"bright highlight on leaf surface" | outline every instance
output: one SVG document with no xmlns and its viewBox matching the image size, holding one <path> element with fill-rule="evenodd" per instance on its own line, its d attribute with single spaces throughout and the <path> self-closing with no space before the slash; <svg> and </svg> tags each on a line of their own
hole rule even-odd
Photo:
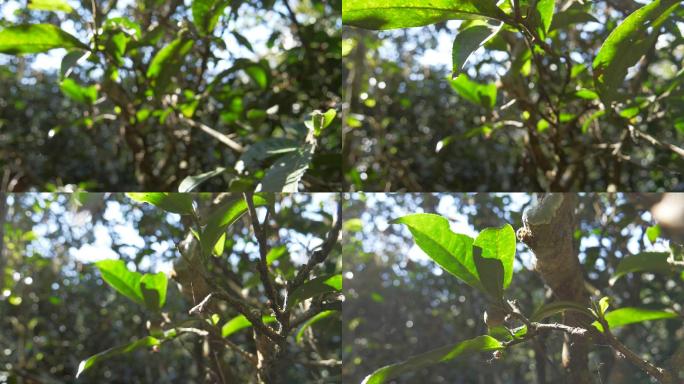
<svg viewBox="0 0 684 384">
<path fill-rule="evenodd" d="M 147 307 L 153 310 L 159 310 L 164 306 L 166 299 L 168 280 L 163 271 L 156 274 L 141 274 L 137 272 L 128 270 L 123 260 L 104 260 L 96 263 L 95 264 L 102 275 L 103 280 L 118 292 L 139 304 Z"/>
<path fill-rule="evenodd" d="M 55 48 L 78 49 L 88 50 L 88 47 L 73 36 L 64 31 L 58 27 L 51 24 L 33 24 L 29 25 L 20 25 L 7 27 L 0 30 L 0 53 L 17 54 L 37 53 L 46 52 Z"/>
<path fill-rule="evenodd" d="M 342 16 L 343 24 L 369 29 L 382 30 L 423 26 L 453 19 L 469 19 L 475 17 L 480 17 L 501 20 L 506 17 L 505 13 L 498 8 L 495 0 L 433 0 L 429 1 L 407 0 L 344 0 L 342 10 Z"/>
<path fill-rule="evenodd" d="M 515 233 L 509 223 L 499 228 L 488 228 L 483 230 L 475 240 L 466 235 L 454 233 L 450 228 L 448 220 L 441 216 L 433 214 L 412 214 L 397 219 L 392 222 L 406 225 L 412 234 L 416 243 L 428 256 L 445 270 L 463 281 L 470 286 L 485 291 L 496 299 L 500 298 L 504 289 L 508 287 L 512 279 L 516 242 Z"/>
<path fill-rule="evenodd" d="M 608 104 L 619 99 L 619 91 L 627 74 L 628 69 L 636 64 L 639 60 L 655 43 L 660 32 L 660 28 L 674 13 L 681 5 L 680 0 L 655 0 L 636 11 L 629 16 L 616 28 L 610 34 L 603 44 L 593 63 L 594 80 L 598 92 L 604 103 Z"/>
</svg>

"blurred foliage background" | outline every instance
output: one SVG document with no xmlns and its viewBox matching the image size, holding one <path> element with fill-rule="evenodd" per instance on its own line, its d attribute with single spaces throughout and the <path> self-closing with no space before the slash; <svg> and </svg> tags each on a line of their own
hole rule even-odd
<svg viewBox="0 0 684 384">
<path fill-rule="evenodd" d="M 75 91 L 95 92 L 96 100 L 77 101 L 66 96 L 59 87 L 67 66 L 60 67 L 65 50 L 55 50 L 47 54 L 16 56 L 0 55 L 0 165 L 5 189 L 9 191 L 83 189 L 96 191 L 175 190 L 185 177 L 224 167 L 228 170 L 204 183 L 202 190 L 242 190 L 253 188 L 271 163 L 263 158 L 256 170 L 246 173 L 233 170 L 241 154 L 196 127 L 187 124 L 187 119 L 206 125 L 246 148 L 270 138 L 293 138 L 293 132 L 301 132 L 310 112 L 338 107 L 341 81 L 340 17 L 341 1 L 295 0 L 247 0 L 221 1 L 225 5 L 213 33 L 202 35 L 193 22 L 192 1 L 126 0 L 97 0 L 98 25 L 109 22 L 114 26 L 100 30 L 101 52 L 79 61 L 68 77 L 75 82 Z M 48 23 L 61 27 L 86 43 L 92 38 L 92 5 L 90 0 L 68 0 L 74 12 L 49 12 L 28 8 L 25 1 L 11 0 L 0 3 L 0 28 L 20 24 Z M 303 189 L 318 191 L 338 190 L 341 182 L 340 155 L 340 124 L 338 119 L 319 137 L 317 149 L 303 183 Z M 164 65 L 163 85 L 156 84 L 149 71 L 153 57 L 180 35 L 196 43 L 187 53 L 177 55 Z M 117 27 L 129 32 L 132 25 L 140 28 L 141 35 L 130 39 L 122 56 L 108 41 L 108 33 L 118 37 Z"/>
<path fill-rule="evenodd" d="M 193 334 L 184 334 L 159 346 L 158 350 L 142 349 L 100 363 L 87 371 L 76 381 L 75 376 L 80 361 L 102 351 L 148 335 L 146 323 L 154 314 L 126 298 L 104 283 L 93 261 L 117 257 L 126 262 L 129 269 L 145 272 L 162 270 L 168 273 L 179 256 L 175 246 L 185 235 L 186 229 L 177 214 L 169 214 L 155 207 L 134 202 L 121 194 L 82 194 L 11 194 L 6 199 L 2 258 L 0 265 L 0 383 L 153 383 L 206 383 L 205 369 L 214 357 L 206 357 L 203 338 Z M 288 251 L 274 265 L 285 272 L 306 262 L 310 246 L 326 236 L 334 210 L 334 195 L 321 194 L 317 195 L 298 194 L 276 198 L 277 214 L 271 218 L 279 226 L 278 235 Z M 295 343 L 294 338 L 289 338 L 286 354 L 279 375 L 285 382 L 339 382 L 339 367 L 308 365 L 303 362 L 341 358 L 340 316 L 331 316 L 313 326 L 313 339 L 305 338 L 306 343 Z M 224 253 L 213 261 L 230 269 L 251 299 L 265 303 L 263 288 L 258 285 L 255 261 L 259 252 L 248 219 L 241 219 L 229 229 Z M 182 294 L 171 279 L 164 312 L 176 323 L 189 319 L 188 310 L 196 304 Z M 253 372 L 243 358 L 229 350 L 221 357 L 239 382 L 253 382 Z M 254 353 L 253 333 L 248 329 L 230 336 L 229 340 Z M 331 272 L 341 269 L 339 249 L 335 249 L 323 266 L 323 270 Z M 220 325 L 237 314 L 232 309 L 221 313 Z"/>
<path fill-rule="evenodd" d="M 684 164 L 681 156 L 635 135 L 628 137 L 628 124 L 660 141 L 681 147 L 684 142 L 683 79 L 684 36 L 681 10 L 666 23 L 657 43 L 631 72 L 626 83 L 628 100 L 615 108 L 617 119 L 595 113 L 604 109 L 593 90 L 592 62 L 607 36 L 629 15 L 645 3 L 630 0 L 585 2 L 568 0 L 556 2 L 555 24 L 546 41 L 557 57 L 549 56 L 539 49 L 540 65 L 534 64 L 520 34 L 506 29 L 475 53 L 466 66 L 466 74 L 477 83 L 496 85 L 498 98 L 494 109 L 471 103 L 452 88 L 449 81 L 452 71 L 451 46 L 462 22 L 450 21 L 424 27 L 376 32 L 343 26 L 343 97 L 345 114 L 343 148 L 346 189 L 354 191 L 513 191 L 607 191 L 667 191 L 684 189 L 681 168 Z M 544 91 L 560 114 L 560 127 L 556 129 L 541 117 L 548 112 Z M 568 62 L 572 69 L 571 79 L 565 85 Z"/>
<path fill-rule="evenodd" d="M 522 211 L 530 204 L 532 195 L 526 194 L 352 194 L 345 211 L 345 236 L 343 242 L 345 304 L 343 316 L 343 382 L 357 383 L 381 366 L 402 361 L 413 355 L 488 333 L 482 317 L 488 301 L 484 295 L 442 270 L 416 247 L 408 230 L 402 226 L 389 224 L 392 220 L 410 213 L 422 212 L 439 213 L 449 219 L 455 232 L 473 236 L 486 227 L 497 227 L 507 222 L 517 229 L 521 226 Z M 668 307 L 681 314 L 684 297 L 684 274 L 634 274 L 620 280 L 610 287 L 609 279 L 621 258 L 645 250 L 666 249 L 671 240 L 662 234 L 652 244 L 644 231 L 654 225 L 647 203 L 657 196 L 590 194 L 580 195 L 575 240 L 585 280 L 604 295 L 615 299 L 611 307 L 634 306 L 650 308 Z M 495 359 L 491 353 L 446 362 L 403 375 L 393 383 L 566 383 L 561 363 L 562 335 L 552 333 L 534 343 L 525 343 L 506 351 L 501 359 Z M 680 319 L 631 325 L 616 331 L 616 336 L 637 353 L 658 364 L 670 363 L 679 368 L 682 362 L 674 360 L 672 356 L 684 357 L 684 325 Z M 513 280 L 505 297 L 518 300 L 523 311 L 529 314 L 549 299 L 549 294 L 538 274 L 533 271 L 533 257 L 524 245 L 518 243 Z M 590 355 L 590 367 L 597 383 L 648 383 L 650 379 L 624 359 L 617 359 L 609 346 L 595 345 Z"/>
</svg>

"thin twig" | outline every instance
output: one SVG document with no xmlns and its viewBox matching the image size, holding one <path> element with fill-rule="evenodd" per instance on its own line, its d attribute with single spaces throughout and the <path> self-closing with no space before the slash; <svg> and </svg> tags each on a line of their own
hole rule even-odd
<svg viewBox="0 0 684 384">
<path fill-rule="evenodd" d="M 337 210 L 337 216 L 332 228 L 328 234 L 322 245 L 317 248 L 307 262 L 298 272 L 295 278 L 290 282 L 288 282 L 288 293 L 290 293 L 302 284 L 309 275 L 312 269 L 318 264 L 324 262 L 334 247 L 338 240 L 342 225 L 342 207 L 343 199 L 340 193 Z"/>
<path fill-rule="evenodd" d="M 257 266 L 258 271 L 263 285 L 270 302 L 270 306 L 274 311 L 277 317 L 283 314 L 280 305 L 281 300 L 272 280 L 268 265 L 267 258 L 269 251 L 267 236 L 264 228 L 259 221 L 253 199 L 253 193 L 245 193 L 244 198 L 248 206 L 248 210 L 252 225 L 259 248 L 260 257 Z M 265 223 L 269 220 L 266 218 Z M 286 325 L 281 323 L 282 326 Z M 280 316 L 278 319 L 281 320 Z"/>
<path fill-rule="evenodd" d="M 244 147 L 240 144 L 232 139 L 228 136 L 219 132 L 208 126 L 204 124 L 187 118 L 181 114 L 178 115 L 179 120 L 183 122 L 189 126 L 193 128 L 197 128 L 208 134 L 218 140 L 222 143 L 226 145 L 235 151 L 241 153 L 245 151 Z"/>
</svg>

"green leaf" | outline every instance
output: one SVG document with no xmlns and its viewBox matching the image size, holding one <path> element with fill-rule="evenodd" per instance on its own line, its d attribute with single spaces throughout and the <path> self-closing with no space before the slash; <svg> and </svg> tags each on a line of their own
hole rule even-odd
<svg viewBox="0 0 684 384">
<path fill-rule="evenodd" d="M 265 160 L 274 156 L 286 154 L 297 151 L 301 147 L 301 143 L 291 139 L 283 138 L 267 138 L 252 145 L 241 155 L 235 165 L 235 170 L 240 174 L 244 173 L 245 171 L 250 172 L 257 170 L 259 165 Z"/>
<path fill-rule="evenodd" d="M 597 93 L 591 90 L 587 89 L 579 89 L 575 94 L 575 96 L 579 97 L 579 98 L 587 100 L 591 100 L 598 99 L 599 97 Z"/>
<path fill-rule="evenodd" d="M 497 303 L 503 299 L 503 293 L 504 269 L 501 260 L 493 258 L 485 258 L 481 256 L 482 252 L 481 247 L 477 246 L 473 248 L 474 261 L 478 273 L 478 277 L 486 293 L 488 293 Z"/>
<path fill-rule="evenodd" d="M 163 271 L 156 274 L 142 274 L 133 271 L 129 271 L 123 260 L 110 260 L 98 261 L 95 265 L 99 269 L 104 281 L 118 292 L 139 304 L 144 305 L 153 310 L 158 310 L 162 308 L 165 303 L 167 290 L 168 280 Z"/>
<path fill-rule="evenodd" d="M 653 225 L 655 226 L 651 226 L 646 229 L 646 235 L 649 240 L 652 244 L 654 244 L 661 233 L 661 229 L 659 225 Z"/>
<path fill-rule="evenodd" d="M 473 81 L 465 74 L 460 74 L 457 78 L 449 80 L 452 87 L 462 98 L 475 104 L 480 105 L 491 110 L 496 105 L 497 91 L 496 85 L 494 83 L 486 84 L 481 84 Z"/>
<path fill-rule="evenodd" d="M 644 252 L 636 255 L 627 256 L 621 259 L 614 273 L 609 282 L 611 286 L 620 278 L 628 273 L 637 272 L 668 273 L 673 269 L 667 261 L 670 253 L 664 252 Z"/>
<path fill-rule="evenodd" d="M 29 0 L 28 4 L 28 8 L 34 10 L 60 11 L 69 13 L 73 12 L 73 8 L 64 0 Z"/>
<path fill-rule="evenodd" d="M 323 113 L 317 110 L 312 113 L 310 121 L 306 121 L 305 124 L 310 130 L 313 130 L 316 137 L 320 136 L 320 133 L 332 123 L 336 115 L 336 109 L 330 109 Z"/>
<path fill-rule="evenodd" d="M 229 3 L 228 1 L 220 0 L 193 0 L 191 9 L 192 13 L 193 22 L 201 34 L 212 34 L 222 13 Z"/>
<path fill-rule="evenodd" d="M 60 67 L 60 78 L 63 79 L 69 76 L 74 68 L 77 64 L 79 60 L 80 60 L 85 56 L 89 56 L 90 53 L 79 50 L 75 50 L 77 51 L 72 51 L 65 55 L 62 60 Z"/>
<path fill-rule="evenodd" d="M 606 296 L 607 297 L 602 297 L 599 301 L 598 305 L 599 313 L 599 318 L 603 317 L 610 306 L 611 298 Z"/>
<path fill-rule="evenodd" d="M 238 315 L 224 324 L 222 328 L 222 337 L 228 337 L 233 334 L 241 330 L 252 326 L 252 323 L 243 315 Z M 262 322 L 266 324 L 271 323 L 276 321 L 275 317 L 271 316 L 262 316 Z"/>
<path fill-rule="evenodd" d="M 416 243 L 428 256 L 445 270 L 475 288 L 481 288 L 472 254 L 473 239 L 469 236 L 452 232 L 446 218 L 433 214 L 412 214 L 397 219 L 392 222 L 406 225 L 412 234 Z"/>
<path fill-rule="evenodd" d="M 191 192 L 197 187 L 204 182 L 209 179 L 217 176 L 227 171 L 227 169 L 223 167 L 219 167 L 214 170 L 194 176 L 187 176 L 180 184 L 178 188 L 178 192 L 183 193 Z"/>
<path fill-rule="evenodd" d="M 93 85 L 94 86 L 83 86 L 79 85 L 76 81 L 70 78 L 65 78 L 60 84 L 60 88 L 63 93 L 71 99 L 77 102 L 90 105 L 94 103 L 97 98 L 97 87 Z"/>
<path fill-rule="evenodd" d="M 268 192 L 279 192 L 294 193 L 298 191 L 299 182 L 303 177 L 310 165 L 315 149 L 315 144 L 307 144 L 304 148 L 299 148 L 294 152 L 278 158 L 272 166 L 267 171 L 258 188 L 259 191 Z"/>
<path fill-rule="evenodd" d="M 89 48 L 74 37 L 56 26 L 49 24 L 33 24 L 31 25 L 21 25 L 6 27 L 0 31 L 0 53 L 16 54 L 35 53 L 46 52 L 54 48 L 77 49 L 89 50 Z"/>
<path fill-rule="evenodd" d="M 127 193 L 127 196 L 136 201 L 154 205 L 166 211 L 184 215 L 193 213 L 193 204 L 192 195 L 179 193 L 174 193 L 161 192 L 157 193 Z"/>
<path fill-rule="evenodd" d="M 168 280 L 167 276 L 162 271 L 155 274 L 147 274 L 143 275 L 139 283 L 141 292 L 146 305 L 152 309 L 160 309 L 164 306 L 166 299 Z"/>
<path fill-rule="evenodd" d="M 162 344 L 160 340 L 150 336 L 128 343 L 124 345 L 109 349 L 92 356 L 87 359 L 80 362 L 76 376 L 77 379 L 82 373 L 90 368 L 97 363 L 119 355 L 130 353 L 140 348 L 154 346 Z"/>
<path fill-rule="evenodd" d="M 569 8 L 554 15 L 553 20 L 549 29 L 551 31 L 564 28 L 574 24 L 592 22 L 599 22 L 596 18 L 584 10 L 580 4 L 576 3 Z"/>
<path fill-rule="evenodd" d="M 405 373 L 442 362 L 452 360 L 458 357 L 471 355 L 480 352 L 499 350 L 504 348 L 501 342 L 490 336 L 484 335 L 430 351 L 410 358 L 403 362 L 390 365 L 381 368 L 377 370 L 363 380 L 362 384 L 382 384 Z"/>
<path fill-rule="evenodd" d="M 216 243 L 225 232 L 227 228 L 240 218 L 248 209 L 246 201 L 241 198 L 236 198 L 216 208 L 212 214 L 207 218 L 207 223 L 200 236 L 200 241 L 202 254 L 205 259 L 209 256 L 213 250 Z M 268 204 L 268 200 L 261 194 L 257 194 L 253 196 L 254 206 L 264 206 Z"/>
<path fill-rule="evenodd" d="M 606 105 L 621 97 L 620 90 L 629 68 L 635 65 L 639 60 L 655 43 L 662 25 L 680 6 L 680 0 L 654 0 L 631 14 L 616 28 L 612 32 L 604 42 L 593 63 L 593 73 L 597 91 Z"/>
<path fill-rule="evenodd" d="M 539 322 L 553 315 L 567 311 L 571 311 L 581 313 L 593 318 L 595 317 L 588 307 L 575 302 L 567 301 L 556 301 L 545 304 L 540 307 L 530 316 L 530 320 L 534 322 Z"/>
<path fill-rule="evenodd" d="M 112 287 L 118 292 L 139 304 L 146 305 L 140 288 L 140 283 L 143 277 L 140 273 L 129 271 L 123 260 L 103 260 L 95 263 L 101 274 L 104 281 Z"/>
<path fill-rule="evenodd" d="M 146 74 L 147 77 L 152 80 L 156 93 L 162 92 L 168 87 L 172 85 L 169 80 L 179 71 L 185 57 L 192 48 L 195 40 L 187 39 L 181 31 L 179 37 L 157 52 L 151 61 Z"/>
<path fill-rule="evenodd" d="M 295 339 L 298 344 L 301 344 L 305 330 L 320 321 L 331 316 L 332 315 L 339 312 L 334 310 L 327 310 L 319 313 L 314 316 L 310 319 L 303 323 L 297 332 Z"/>
<path fill-rule="evenodd" d="M 455 78 L 462 72 L 468 60 L 476 50 L 482 46 L 491 39 L 498 34 L 504 24 L 504 22 L 495 27 L 483 22 L 475 22 L 466 26 L 466 27 L 459 31 L 454 41 L 452 49 L 452 77 Z"/>
<path fill-rule="evenodd" d="M 267 254 L 267 264 L 270 265 L 275 261 L 277 260 L 287 253 L 288 251 L 287 247 L 285 245 L 282 245 L 271 248 Z"/>
<path fill-rule="evenodd" d="M 288 308 L 297 304 L 297 303 L 319 295 L 331 292 L 342 291 L 342 274 L 331 275 L 317 277 L 306 282 L 293 291 L 288 298 Z"/>
<path fill-rule="evenodd" d="M 652 320 L 656 320 L 677 318 L 680 316 L 675 313 L 667 311 L 630 307 L 623 307 L 607 313 L 605 319 L 608 325 L 611 330 L 618 328 L 622 326 Z M 603 332 L 603 326 L 597 321 L 591 324 L 600 331 Z"/>
<path fill-rule="evenodd" d="M 550 29 L 551 24 L 553 19 L 555 8 L 555 0 L 538 0 L 536 4 L 536 18 L 538 19 L 539 25 L 544 35 L 546 35 Z"/>
<path fill-rule="evenodd" d="M 515 232 L 509 223 L 499 228 L 488 228 L 482 231 L 475 240 L 473 244 L 483 249 L 482 257 L 500 260 L 504 271 L 503 289 L 507 288 L 510 284 L 512 280 L 513 270 L 513 266 L 516 248 L 516 237 Z"/>
<path fill-rule="evenodd" d="M 500 20 L 506 19 L 505 13 L 497 7 L 495 0 L 433 0 L 428 2 L 419 0 L 344 0 L 342 8 L 342 18 L 343 24 L 369 29 L 380 30 L 425 26 L 453 19 L 467 19 L 484 17 Z"/>
</svg>

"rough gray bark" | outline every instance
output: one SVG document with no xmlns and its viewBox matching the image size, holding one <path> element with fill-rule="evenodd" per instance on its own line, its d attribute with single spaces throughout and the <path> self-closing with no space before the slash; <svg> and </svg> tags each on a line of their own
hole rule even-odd
<svg viewBox="0 0 684 384">
<path fill-rule="evenodd" d="M 573 240 L 575 225 L 575 209 L 577 202 L 576 196 L 572 194 L 550 193 L 540 196 L 536 205 L 526 210 L 523 216 L 523 227 L 518 230 L 518 238 L 532 250 L 536 257 L 535 269 L 551 289 L 557 300 L 566 300 L 589 305 L 589 295 L 585 288 L 582 272 Z M 566 334 L 561 361 L 568 375 L 568 382 L 575 384 L 583 384 L 592 383 L 592 376 L 588 364 L 588 355 L 589 345 L 586 338 Z M 564 323 L 570 326 L 589 327 L 588 320 L 584 315 L 568 312 L 565 316 Z"/>
</svg>

